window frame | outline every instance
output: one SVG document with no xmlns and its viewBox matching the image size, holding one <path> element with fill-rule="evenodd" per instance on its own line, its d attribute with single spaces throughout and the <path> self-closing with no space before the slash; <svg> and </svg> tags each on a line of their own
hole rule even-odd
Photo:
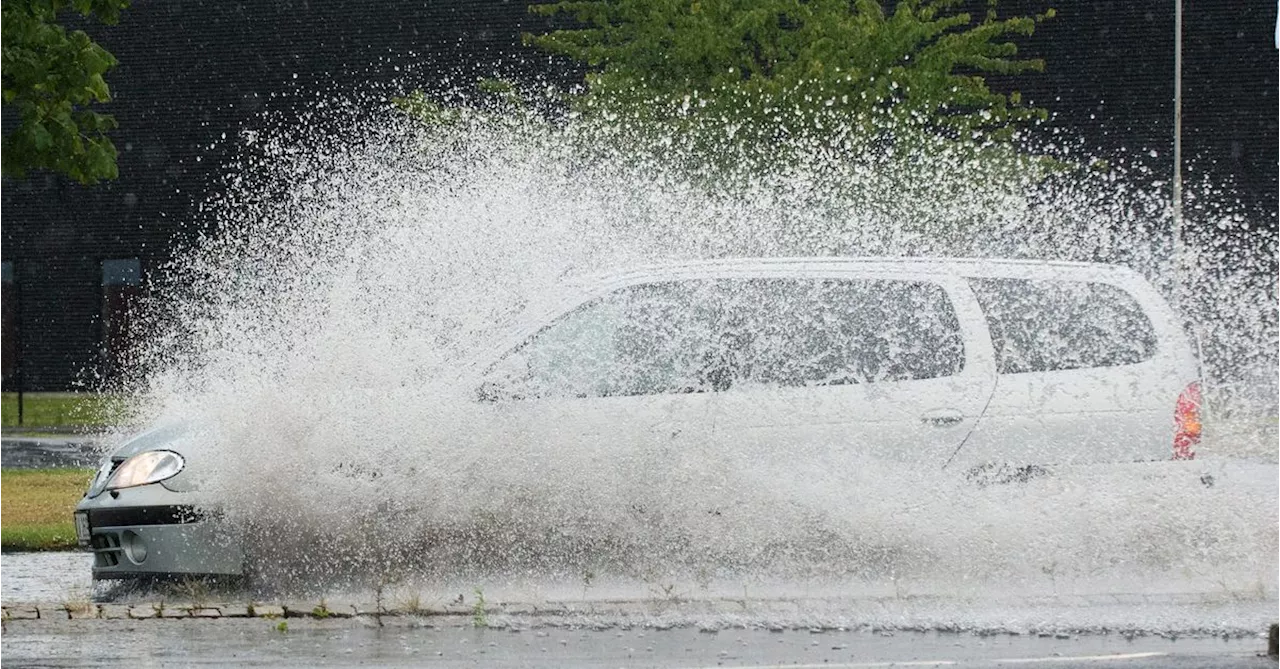
<svg viewBox="0 0 1280 669">
<path fill-rule="evenodd" d="M 979 308 L 990 339 L 995 372 L 1001 376 L 1066 372 L 1084 372 L 1117 369 L 1150 363 L 1159 357 L 1161 350 L 1161 336 L 1157 321 L 1147 309 L 1142 299 L 1120 283 L 1099 278 L 1060 278 L 1036 276 L 972 275 L 964 278 L 974 296 Z M 979 285 L 985 282 L 1020 282 L 1026 284 L 1064 285 L 1075 284 L 1089 287 L 1094 291 L 1098 287 L 1105 287 L 1124 297 L 1141 319 L 1145 329 L 1142 357 L 1135 361 L 1103 365 L 1091 364 L 1076 366 L 1064 366 L 1045 369 L 1020 369 L 1006 372 L 1003 347 L 1005 329 L 994 324 L 995 317 L 989 314 Z M 1101 356 L 1101 348 L 1094 356 Z"/>
</svg>

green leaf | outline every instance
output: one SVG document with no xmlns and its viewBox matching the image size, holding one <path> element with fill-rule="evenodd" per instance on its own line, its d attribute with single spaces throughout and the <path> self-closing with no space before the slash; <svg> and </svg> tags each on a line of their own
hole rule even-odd
<svg viewBox="0 0 1280 669">
<path fill-rule="evenodd" d="M 696 0 L 566 0 L 530 6 L 532 14 L 573 19 L 579 25 L 522 37 L 525 43 L 588 65 L 587 92 L 576 101 L 580 112 L 634 116 L 675 129 L 690 127 L 690 123 L 749 130 L 735 134 L 744 142 L 770 142 L 771 136 L 752 136 L 751 128 L 766 126 L 788 133 L 818 133 L 878 115 L 926 119 L 926 123 L 964 137 L 976 130 L 996 136 L 1047 114 L 1016 97 L 990 90 L 982 74 L 1014 75 L 1044 69 L 1043 61 L 1018 58 L 1014 37 L 1031 34 L 1038 23 L 1052 16 L 997 18 L 993 0 L 985 17 L 975 21 L 960 0 L 899 0 L 888 13 L 878 0 Z M 835 117 L 846 123 L 828 123 Z"/>
<path fill-rule="evenodd" d="M 54 142 L 52 134 L 45 128 L 44 124 L 37 121 L 32 123 L 28 126 L 27 132 L 31 147 L 38 152 L 43 152 L 48 150 L 53 146 Z"/>
<path fill-rule="evenodd" d="M 110 101 L 110 90 L 103 75 L 117 65 L 116 59 L 81 30 L 67 31 L 58 21 L 67 10 L 104 23 L 115 23 L 128 0 L 9 0 L 0 5 L 0 74 L 3 102 L 14 107 L 22 118 L 16 128 L 6 128 L 3 144 L 3 171 L 6 176 L 22 178 L 32 170 L 51 170 L 87 184 L 117 177 L 116 151 L 105 132 L 117 126 L 112 117 L 94 112 L 90 106 Z"/>
</svg>

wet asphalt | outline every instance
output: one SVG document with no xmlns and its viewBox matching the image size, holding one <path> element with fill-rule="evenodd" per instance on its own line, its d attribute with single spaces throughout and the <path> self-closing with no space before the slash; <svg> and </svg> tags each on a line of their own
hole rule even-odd
<svg viewBox="0 0 1280 669">
<path fill-rule="evenodd" d="M 94 437 L 75 435 L 50 437 L 40 436 L 14 436 L 9 432 L 0 441 L 0 468 L 54 468 L 67 467 L 90 468 L 96 467 L 100 459 L 99 450 L 100 444 Z"/>
<path fill-rule="evenodd" d="M 817 668 L 910 666 L 1001 667 L 1035 666 L 1072 667 L 1276 667 L 1275 660 L 1260 656 L 1262 639 L 1168 638 L 1148 637 L 1129 640 L 1119 636 L 1089 636 L 1064 639 L 1013 635 L 979 636 L 947 633 L 901 633 L 887 635 L 864 631 L 829 631 L 733 629 L 710 633 L 690 628 L 655 629 L 649 628 L 574 629 L 547 627 L 476 628 L 467 624 L 433 625 L 417 620 L 393 620 L 380 627 L 371 620 L 288 620 L 285 632 L 278 629 L 279 621 L 256 619 L 112 621 L 105 620 L 9 621 L 4 632 L 3 653 L 5 667 L 199 666 L 204 667 L 529 667 L 533 668 L 702 667 L 746 668 L 765 667 Z"/>
<path fill-rule="evenodd" d="M 91 574 L 92 558 L 91 553 L 78 551 L 38 552 L 4 553 L 0 558 L 0 595 L 4 602 L 53 602 L 86 601 L 91 598 L 93 587 Z"/>
</svg>

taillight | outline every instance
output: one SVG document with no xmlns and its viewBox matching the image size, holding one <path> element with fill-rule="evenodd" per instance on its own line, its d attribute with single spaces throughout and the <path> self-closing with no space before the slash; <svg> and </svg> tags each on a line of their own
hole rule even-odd
<svg viewBox="0 0 1280 669">
<path fill-rule="evenodd" d="M 1177 400 L 1175 410 L 1175 433 L 1173 443 L 1173 460 L 1189 460 L 1195 458 L 1195 450 L 1201 441 L 1202 427 L 1201 416 L 1202 396 L 1199 382 L 1192 382 L 1180 394 Z"/>
</svg>

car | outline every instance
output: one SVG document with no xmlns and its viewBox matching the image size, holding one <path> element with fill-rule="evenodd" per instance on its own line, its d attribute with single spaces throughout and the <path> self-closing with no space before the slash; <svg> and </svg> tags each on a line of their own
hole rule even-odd
<svg viewBox="0 0 1280 669">
<path fill-rule="evenodd" d="M 94 553 L 93 574 L 94 580 L 165 574 L 237 575 L 242 572 L 243 554 L 234 536 L 217 520 L 216 503 L 202 498 L 183 453 L 192 451 L 185 447 L 202 437 L 204 431 L 182 422 L 155 426 L 123 442 L 102 462 L 74 513 L 78 542 Z"/>
<path fill-rule="evenodd" d="M 1201 435 L 1199 366 L 1178 317 L 1154 287 L 1133 270 L 1105 264 L 1025 260 L 888 258 L 736 258 L 645 267 L 571 281 L 541 306 L 532 306 L 504 343 L 464 368 L 458 388 L 467 395 L 475 424 L 517 426 L 521 438 L 602 443 L 624 438 L 662 449 L 699 448 L 738 453 L 799 453 L 819 445 L 828 458 L 868 457 L 957 472 L 989 482 L 993 474 L 1015 479 L 1046 467 L 1193 459 Z M 189 426 L 167 426 L 128 441 L 106 461 L 76 512 L 80 539 L 94 550 L 96 579 L 172 573 L 239 574 L 243 556 L 217 516 L 217 500 L 200 500 L 190 486 L 181 444 L 200 435 Z"/>
</svg>

